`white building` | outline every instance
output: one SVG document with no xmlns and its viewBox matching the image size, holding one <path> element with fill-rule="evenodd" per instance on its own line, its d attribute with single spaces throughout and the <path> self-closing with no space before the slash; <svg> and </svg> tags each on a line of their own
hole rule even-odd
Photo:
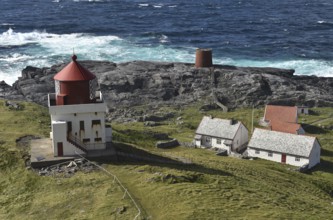
<svg viewBox="0 0 333 220">
<path fill-rule="evenodd" d="M 86 154 L 90 151 L 97 150 L 106 149 L 106 143 L 111 141 L 111 128 L 106 128 L 105 123 L 105 117 L 107 109 L 100 91 L 96 91 L 97 83 L 96 76 L 83 67 L 76 61 L 77 57 L 73 54 L 72 61 L 67 66 L 54 76 L 56 93 L 48 95 L 49 112 L 51 116 L 51 123 L 52 131 L 50 134 L 52 141 L 54 156 L 72 156 L 77 153 L 82 154 Z"/>
<path fill-rule="evenodd" d="M 298 111 L 297 109 L 298 113 L 299 114 L 309 114 L 309 107 L 305 106 L 298 106 Z"/>
<path fill-rule="evenodd" d="M 277 162 L 284 163 L 296 166 L 302 166 L 308 164 L 308 168 L 310 168 L 321 162 L 320 161 L 320 145 L 316 137 L 307 136 L 267 130 L 259 129 L 256 128 L 248 145 L 248 155 L 252 157 L 256 157 Z"/>
<path fill-rule="evenodd" d="M 229 155 L 233 150 L 233 152 L 242 150 L 242 149 L 246 148 L 246 144 L 248 143 L 248 129 L 240 122 L 234 120 L 230 120 L 215 118 L 204 116 L 201 122 L 196 131 L 195 138 L 195 146 L 200 147 L 211 148 L 215 148 L 226 149 Z"/>
</svg>

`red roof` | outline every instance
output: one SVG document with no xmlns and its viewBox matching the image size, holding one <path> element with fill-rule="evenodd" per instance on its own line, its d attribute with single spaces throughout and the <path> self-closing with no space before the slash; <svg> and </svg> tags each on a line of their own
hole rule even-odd
<svg viewBox="0 0 333 220">
<path fill-rule="evenodd" d="M 60 81 L 88 81 L 93 79 L 97 77 L 92 73 L 83 67 L 76 61 L 77 57 L 78 56 L 74 55 L 72 57 L 72 62 L 71 62 L 59 72 L 54 76 L 54 79 Z"/>
<path fill-rule="evenodd" d="M 297 123 L 297 107 L 295 106 L 292 107 L 288 106 L 283 106 L 267 105 L 266 107 L 264 120 L 272 122 L 273 121 L 287 122 L 292 123 Z"/>
<path fill-rule="evenodd" d="M 294 134 L 298 134 L 298 131 L 301 127 L 301 125 L 296 123 L 292 123 L 277 121 L 271 121 L 270 126 L 271 124 L 271 130 L 276 131 L 284 132 Z"/>
</svg>

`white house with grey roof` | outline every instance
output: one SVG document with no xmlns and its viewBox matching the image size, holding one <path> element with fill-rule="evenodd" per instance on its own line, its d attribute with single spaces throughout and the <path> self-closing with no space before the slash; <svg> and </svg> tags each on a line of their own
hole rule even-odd
<svg viewBox="0 0 333 220">
<path fill-rule="evenodd" d="M 233 120 L 215 118 L 204 116 L 196 131 L 195 136 L 195 146 L 197 147 L 226 149 L 230 155 L 231 151 L 239 151 L 246 148 L 246 144 L 248 143 L 248 130 L 241 122 Z"/>
<path fill-rule="evenodd" d="M 320 145 L 316 137 L 306 136 L 268 130 L 260 129 L 256 128 L 248 145 L 248 155 L 254 157 L 260 158 L 277 162 L 289 164 L 295 166 L 302 166 L 308 164 L 308 168 L 310 168 L 321 162 L 320 161 Z"/>
</svg>

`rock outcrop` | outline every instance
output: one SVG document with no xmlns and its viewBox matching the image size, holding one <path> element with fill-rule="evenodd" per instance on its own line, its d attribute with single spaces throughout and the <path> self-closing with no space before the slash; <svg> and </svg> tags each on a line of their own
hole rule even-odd
<svg viewBox="0 0 333 220">
<path fill-rule="evenodd" d="M 238 107 L 262 106 L 268 103 L 286 105 L 330 106 L 333 107 L 333 78 L 328 78 L 312 76 L 301 76 L 293 75 L 293 70 L 270 68 L 249 68 L 217 65 L 212 68 L 195 69 L 193 64 L 181 63 L 171 63 L 136 61 L 116 64 L 111 62 L 93 61 L 81 61 L 80 63 L 92 72 L 96 74 L 104 97 L 111 111 L 123 111 L 133 106 L 146 105 L 154 106 L 161 105 L 168 105 L 183 106 L 198 101 L 208 104 L 218 101 L 230 109 Z M 26 67 L 22 72 L 22 76 L 11 87 L 2 81 L 0 85 L 0 98 L 19 100 L 28 100 L 47 106 L 47 93 L 54 93 L 54 87 L 53 76 L 65 66 L 65 64 L 59 64 L 48 68 Z"/>
</svg>

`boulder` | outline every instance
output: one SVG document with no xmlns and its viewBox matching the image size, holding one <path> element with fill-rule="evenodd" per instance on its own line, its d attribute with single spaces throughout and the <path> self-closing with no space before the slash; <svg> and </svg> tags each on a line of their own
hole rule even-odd
<svg viewBox="0 0 333 220">
<path fill-rule="evenodd" d="M 179 143 L 177 139 L 171 139 L 173 140 L 165 141 L 159 141 L 156 143 L 156 147 L 159 148 L 169 148 L 179 146 Z"/>
</svg>

